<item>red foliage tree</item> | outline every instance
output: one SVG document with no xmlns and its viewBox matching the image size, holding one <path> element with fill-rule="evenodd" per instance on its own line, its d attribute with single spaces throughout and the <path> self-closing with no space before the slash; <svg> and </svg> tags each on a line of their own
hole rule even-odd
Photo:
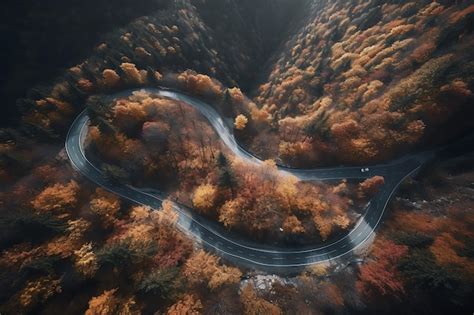
<svg viewBox="0 0 474 315">
<path fill-rule="evenodd" d="M 404 289 L 403 282 L 398 273 L 396 267 L 398 260 L 407 253 L 407 247 L 402 245 L 398 245 L 389 240 L 379 239 L 373 246 L 371 253 L 373 256 L 373 260 L 364 265 L 360 268 L 359 279 L 358 284 L 357 282 L 358 289 L 368 296 L 373 296 L 378 294 L 383 295 L 391 294 L 398 296 L 404 293 Z"/>
</svg>

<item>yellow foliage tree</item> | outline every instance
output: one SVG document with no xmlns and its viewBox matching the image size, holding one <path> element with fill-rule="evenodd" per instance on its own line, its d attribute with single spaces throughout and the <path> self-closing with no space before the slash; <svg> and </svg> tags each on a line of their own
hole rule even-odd
<svg viewBox="0 0 474 315">
<path fill-rule="evenodd" d="M 219 221 L 224 224 L 224 226 L 228 227 L 232 227 L 239 223 L 239 216 L 242 210 L 243 202 L 244 201 L 240 198 L 230 200 L 226 201 L 224 205 L 220 208 L 219 213 L 220 213 L 219 217 Z"/>
<path fill-rule="evenodd" d="M 286 233 L 296 234 L 300 234 L 305 232 L 305 228 L 303 226 L 301 222 L 296 216 L 292 215 L 293 216 L 288 216 L 285 220 L 283 224 L 283 228 Z"/>
<path fill-rule="evenodd" d="M 177 222 L 179 217 L 178 213 L 174 210 L 173 203 L 169 200 L 165 200 L 162 204 L 162 210 L 158 212 L 157 213 L 158 219 L 158 223 L 161 225 L 167 225 L 172 227 L 176 225 Z"/>
<path fill-rule="evenodd" d="M 316 264 L 308 266 L 306 269 L 306 271 L 309 275 L 317 277 L 322 277 L 327 275 L 328 273 L 328 266 L 324 264 L 320 263 L 321 264 Z"/>
<path fill-rule="evenodd" d="M 113 194 L 108 192 L 101 188 L 97 188 L 95 194 L 90 202 L 90 207 L 91 211 L 95 213 L 101 217 L 103 226 L 108 227 L 112 226 L 116 220 L 117 213 L 120 209 L 120 200 L 117 196 Z"/>
<path fill-rule="evenodd" d="M 244 100 L 244 96 L 240 89 L 236 87 L 229 89 L 228 90 L 230 95 L 233 101 L 233 102 L 238 103 L 238 104 L 243 102 Z"/>
<path fill-rule="evenodd" d="M 333 225 L 330 219 L 325 218 L 320 215 L 315 215 L 313 218 L 315 225 L 318 229 L 321 237 L 325 241 L 331 233 L 333 229 Z"/>
<path fill-rule="evenodd" d="M 247 117 L 241 114 L 236 117 L 234 125 L 237 130 L 244 130 L 247 125 L 248 121 Z"/>
<path fill-rule="evenodd" d="M 207 283 L 208 287 L 213 290 L 218 288 L 224 285 L 238 283 L 242 275 L 239 269 L 226 266 L 219 266 L 219 258 L 218 258 L 201 250 L 187 260 L 183 273 L 191 284 L 198 284 Z"/>
<path fill-rule="evenodd" d="M 231 284 L 235 284 L 240 282 L 242 275 L 241 271 L 237 268 L 230 267 L 226 266 L 222 266 L 216 270 L 216 271 L 212 276 L 207 286 L 212 290 L 216 289 L 224 285 Z"/>
<path fill-rule="evenodd" d="M 113 88 L 117 86 L 120 81 L 120 76 L 114 70 L 110 69 L 105 69 L 102 74 L 103 78 L 103 81 L 102 81 L 105 87 L 109 88 Z"/>
<path fill-rule="evenodd" d="M 141 314 L 133 298 L 121 299 L 116 296 L 117 289 L 113 289 L 104 291 L 101 295 L 92 298 L 89 302 L 89 306 L 84 315 L 108 315 L 112 314 L 127 315 L 137 315 Z"/>
<path fill-rule="evenodd" d="M 200 211 L 204 213 L 209 213 L 212 209 L 214 205 L 217 194 L 217 189 L 215 186 L 208 184 L 201 185 L 195 190 L 193 198 L 193 205 Z"/>
<path fill-rule="evenodd" d="M 76 268 L 80 273 L 86 277 L 93 277 L 98 269 L 98 265 L 97 258 L 92 249 L 92 243 L 88 243 L 83 245 L 80 249 L 73 252 L 76 258 L 75 265 Z"/>
<path fill-rule="evenodd" d="M 37 280 L 28 282 L 25 287 L 20 293 L 19 298 L 20 303 L 23 307 L 28 308 L 32 307 L 37 304 L 45 301 L 56 293 L 61 293 L 62 289 L 60 285 L 61 283 L 61 279 L 53 279 L 49 277 L 44 277 Z"/>
<path fill-rule="evenodd" d="M 201 301 L 194 296 L 189 294 L 187 294 L 180 300 L 169 308 L 167 312 L 168 315 L 197 315 L 201 314 L 202 306 Z"/>
<path fill-rule="evenodd" d="M 345 229 L 349 226 L 350 222 L 349 218 L 347 216 L 343 215 L 339 215 L 335 217 L 333 221 L 335 225 L 341 228 L 341 229 Z"/>
<path fill-rule="evenodd" d="M 71 181 L 70 183 L 66 185 L 56 184 L 52 186 L 48 187 L 44 190 L 32 201 L 32 205 L 35 210 L 40 211 L 48 211 L 69 210 L 66 208 L 74 208 L 77 203 L 77 194 L 79 190 L 79 186 L 75 181 Z"/>
<path fill-rule="evenodd" d="M 133 126 L 137 126 L 141 127 L 146 120 L 148 114 L 145 112 L 145 108 L 142 103 L 132 101 L 124 99 L 121 100 L 117 101 L 113 109 L 114 113 L 114 121 L 117 126 L 123 130 L 125 130 Z"/>
<path fill-rule="evenodd" d="M 200 250 L 186 261 L 183 273 L 190 283 L 195 284 L 202 283 L 209 280 L 217 270 L 219 258 L 209 254 L 202 250 Z"/>
<path fill-rule="evenodd" d="M 221 95 L 221 87 L 210 78 L 208 75 L 198 74 L 192 71 L 188 70 L 180 74 L 177 79 L 180 84 L 187 90 L 194 93 L 201 95 L 207 95 L 209 94 L 215 96 Z"/>
<path fill-rule="evenodd" d="M 133 84 L 142 84 L 146 81 L 146 77 L 142 72 L 137 69 L 135 64 L 131 63 L 122 63 L 120 66 L 121 70 L 122 69 L 126 76 L 126 80 Z"/>
</svg>

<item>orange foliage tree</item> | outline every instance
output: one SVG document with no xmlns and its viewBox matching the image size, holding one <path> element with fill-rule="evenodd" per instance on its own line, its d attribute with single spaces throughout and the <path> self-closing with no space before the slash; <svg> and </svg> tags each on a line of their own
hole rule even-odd
<svg viewBox="0 0 474 315">
<path fill-rule="evenodd" d="M 222 94 L 222 90 L 219 84 L 213 81 L 208 75 L 198 74 L 189 70 L 182 73 L 178 76 L 178 83 L 182 85 L 185 90 L 199 95 L 203 95 L 218 96 Z"/>
<path fill-rule="evenodd" d="M 92 298 L 89 302 L 89 306 L 84 315 L 97 315 L 120 314 L 138 315 L 142 313 L 141 312 L 133 298 L 125 299 L 117 296 L 117 289 L 113 289 L 104 291 L 101 295 Z"/>
<path fill-rule="evenodd" d="M 247 125 L 248 121 L 247 117 L 241 114 L 236 117 L 234 125 L 237 130 L 244 130 Z"/>
<path fill-rule="evenodd" d="M 383 295 L 391 294 L 392 295 L 400 295 L 404 293 L 403 281 L 397 271 L 397 262 L 406 254 L 408 250 L 406 246 L 396 244 L 389 240 L 383 239 L 378 239 L 373 245 L 371 252 L 373 260 L 361 266 L 359 275 L 358 288 L 365 294 L 370 296 L 378 294 Z"/>
<path fill-rule="evenodd" d="M 28 281 L 26 285 L 20 292 L 19 300 L 22 307 L 27 309 L 45 301 L 52 296 L 62 291 L 61 284 L 62 279 L 54 279 L 50 277 L 44 277 L 34 281 Z"/>
<path fill-rule="evenodd" d="M 244 306 L 244 313 L 247 315 L 281 315 L 282 313 L 281 309 L 277 306 L 257 296 L 257 294 L 251 285 L 247 285 L 242 289 L 241 296 L 241 301 Z"/>
<path fill-rule="evenodd" d="M 105 190 L 101 188 L 97 188 L 92 200 L 90 202 L 90 208 L 92 212 L 98 215 L 101 219 L 104 227 L 109 227 L 113 225 L 117 220 L 116 216 L 120 208 L 120 199 L 114 194 L 110 193 Z"/>
<path fill-rule="evenodd" d="M 201 301 L 198 299 L 193 295 L 187 294 L 180 300 L 171 306 L 167 311 L 167 315 L 199 315 L 201 314 L 202 306 Z"/>
<path fill-rule="evenodd" d="M 74 208 L 77 203 L 77 194 L 79 190 L 79 186 L 74 180 L 65 185 L 57 184 L 48 187 L 44 190 L 32 201 L 32 205 L 35 210 L 40 211 L 50 211 L 69 210 L 66 208 Z"/>
<path fill-rule="evenodd" d="M 240 282 L 241 275 L 242 275 L 239 269 L 226 266 L 219 266 L 219 259 L 216 257 L 207 253 L 201 250 L 187 260 L 183 273 L 191 284 L 196 284 L 207 283 L 208 287 L 213 290 L 227 284 L 232 284 Z"/>
<path fill-rule="evenodd" d="M 97 258 L 92 249 L 92 243 L 87 243 L 82 246 L 79 250 L 73 251 L 76 258 L 75 265 L 76 269 L 82 274 L 86 277 L 93 277 L 98 269 L 98 265 Z"/>
<path fill-rule="evenodd" d="M 375 176 L 370 178 L 359 184 L 359 191 L 362 195 L 367 196 L 372 196 L 376 194 L 384 184 L 384 178 L 381 176 Z"/>
</svg>

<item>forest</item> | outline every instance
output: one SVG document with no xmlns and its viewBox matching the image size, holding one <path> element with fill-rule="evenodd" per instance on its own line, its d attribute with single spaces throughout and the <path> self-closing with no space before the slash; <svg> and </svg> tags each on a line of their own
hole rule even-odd
<svg viewBox="0 0 474 315">
<path fill-rule="evenodd" d="M 383 177 L 368 179 L 359 183 L 343 181 L 332 184 L 318 183 L 301 181 L 293 175 L 279 172 L 273 160 L 267 160 L 261 165 L 252 165 L 232 155 L 217 137 L 207 121 L 200 117 L 196 110 L 185 104 L 143 92 L 134 93 L 126 99 L 118 99 L 112 106 L 94 98 L 88 108 L 92 126 L 86 140 L 94 157 L 107 169 L 111 178 L 123 177 L 135 186 L 155 188 L 169 192 L 170 198 L 194 209 L 201 214 L 219 221 L 227 228 L 240 231 L 245 235 L 263 242 L 274 241 L 309 243 L 325 241 L 353 226 L 363 207 L 383 183 Z M 243 123 L 238 116 L 235 123 L 236 130 L 245 128 L 245 117 Z M 282 227 L 282 233 L 275 227 Z"/>
<path fill-rule="evenodd" d="M 0 132 L 0 314 L 248 314 L 460 314 L 472 312 L 474 282 L 473 147 L 464 146 L 459 150 L 441 150 L 472 134 L 474 75 L 473 45 L 474 5 L 469 1 L 297 0 L 258 1 L 206 0 L 157 1 L 154 5 L 123 0 L 115 12 L 100 0 L 88 23 L 79 19 L 68 19 L 65 8 L 47 2 L 42 10 L 34 6 L 5 28 L 14 42 L 4 51 L 21 59 L 9 65 L 2 96 L 5 104 Z M 246 244 L 262 244 L 265 253 L 274 247 L 301 250 L 356 242 L 350 234 L 364 222 L 374 230 L 361 246 L 335 258 L 304 264 L 282 273 L 266 270 L 264 265 L 239 264 L 184 229 L 180 207 L 220 233 L 244 240 Z M 84 155 L 111 186 L 106 187 L 85 176 L 64 146 L 80 113 L 86 114 Z M 156 90 L 176 92 L 209 105 L 235 140 L 237 146 L 261 162 L 255 163 L 236 154 L 202 110 L 186 101 L 160 95 Z M 110 187 L 158 191 L 163 200 L 158 207 L 150 207 L 113 192 Z M 355 177 L 317 180 L 292 175 L 305 170 L 337 172 L 338 168 L 350 168 Z M 388 167 L 417 159 L 424 152 L 438 152 L 394 185 L 392 181 L 402 171 Z M 58 26 L 25 31 L 25 27 L 61 15 L 56 24 L 65 26 L 71 37 L 57 37 Z M 365 216 L 388 196 L 375 226 Z M 73 3 L 74 12 L 88 12 L 80 3 Z M 33 34 L 43 30 L 45 38 Z M 23 11 L 19 3 L 13 12 Z"/>
</svg>

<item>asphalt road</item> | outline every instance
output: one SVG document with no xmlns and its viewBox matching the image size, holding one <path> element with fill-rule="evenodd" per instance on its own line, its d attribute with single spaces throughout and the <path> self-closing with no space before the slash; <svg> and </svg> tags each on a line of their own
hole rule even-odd
<svg viewBox="0 0 474 315">
<path fill-rule="evenodd" d="M 385 183 L 380 192 L 371 199 L 363 215 L 351 231 L 337 240 L 312 246 L 290 248 L 253 242 L 227 230 L 217 223 L 201 216 L 184 206 L 175 204 L 175 209 L 179 215 L 178 227 L 206 249 L 215 253 L 224 259 L 247 267 L 275 272 L 293 272 L 306 266 L 329 261 L 345 256 L 351 256 L 355 250 L 373 239 L 374 233 L 395 190 L 406 178 L 416 174 L 423 164 L 433 156 L 430 152 L 407 156 L 383 164 L 368 166 L 307 169 L 294 169 L 279 167 L 280 171 L 292 174 L 303 180 L 362 179 L 378 175 L 385 177 Z M 88 160 L 83 147 L 89 120 L 85 110 L 76 119 L 70 128 L 66 141 L 66 151 L 74 167 L 83 175 L 98 185 L 126 199 L 153 209 L 160 209 L 162 201 L 167 198 L 161 192 L 148 189 L 142 189 L 115 183 L 109 180 L 98 167 Z M 258 159 L 238 145 L 231 130 L 227 127 L 220 115 L 209 105 L 197 99 L 180 93 L 162 89 L 147 88 L 143 90 L 187 103 L 197 109 L 206 117 L 221 139 L 233 153 L 251 163 L 262 163 Z M 128 91 L 111 96 L 111 100 L 129 95 L 134 91 Z M 368 168 L 369 172 L 361 172 L 362 168 Z"/>
</svg>

